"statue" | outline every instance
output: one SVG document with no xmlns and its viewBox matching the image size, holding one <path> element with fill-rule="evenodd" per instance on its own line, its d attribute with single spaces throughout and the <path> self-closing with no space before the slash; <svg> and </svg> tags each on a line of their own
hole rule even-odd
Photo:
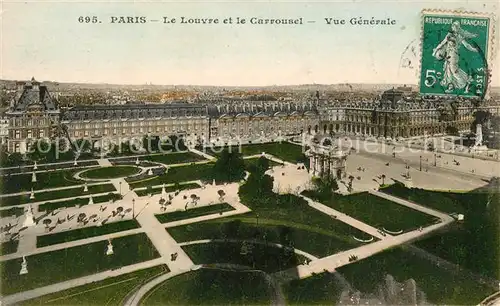
<svg viewBox="0 0 500 306">
<path fill-rule="evenodd" d="M 161 192 L 161 198 L 166 199 L 167 197 L 166 189 L 165 188 L 165 184 L 163 184 Z"/>
<path fill-rule="evenodd" d="M 114 253 L 113 249 L 113 245 L 111 243 L 111 239 L 109 239 L 108 242 L 106 253 L 106 255 L 113 255 Z"/>
<path fill-rule="evenodd" d="M 89 202 L 88 203 L 89 205 L 93 205 L 94 204 L 92 196 L 89 197 Z"/>
<path fill-rule="evenodd" d="M 476 136 L 475 143 L 473 147 L 474 150 L 487 150 L 487 148 L 483 143 L 482 125 L 481 124 L 477 124 L 476 127 Z"/>
<path fill-rule="evenodd" d="M 34 163 L 33 170 L 37 170 L 38 168 L 36 160 Z"/>
<path fill-rule="evenodd" d="M 26 218 L 23 224 L 23 227 L 30 227 L 35 225 L 35 223 L 32 208 L 30 204 L 25 211 L 26 215 Z"/>
<path fill-rule="evenodd" d="M 84 192 L 88 192 L 88 187 L 87 182 L 85 182 L 84 187 L 83 193 Z"/>
<path fill-rule="evenodd" d="M 37 181 L 37 180 L 35 172 L 33 172 L 32 175 L 32 181 L 31 179 L 32 183 L 38 182 Z"/>
<path fill-rule="evenodd" d="M 23 275 L 28 273 L 27 264 L 27 262 L 25 256 L 23 256 L 23 262 L 21 264 L 21 269 L 19 273 L 19 275 Z"/>
<path fill-rule="evenodd" d="M 31 189 L 30 200 L 31 200 L 35 199 L 35 195 L 32 187 Z"/>
<path fill-rule="evenodd" d="M 136 158 L 135 164 L 137 165 L 141 164 L 140 163 L 138 158 Z"/>
<path fill-rule="evenodd" d="M 147 175 L 153 175 L 152 169 L 150 168 L 147 173 Z"/>
</svg>

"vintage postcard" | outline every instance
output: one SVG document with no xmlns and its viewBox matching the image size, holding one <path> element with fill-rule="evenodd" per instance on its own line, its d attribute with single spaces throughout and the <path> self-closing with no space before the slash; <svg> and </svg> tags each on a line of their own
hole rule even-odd
<svg viewBox="0 0 500 306">
<path fill-rule="evenodd" d="M 497 0 L 411 1 L 374 0 L 272 1 L 2 0 L 0 10 L 0 305 L 489 305 L 500 305 L 500 91 L 499 28 L 500 4 Z"/>
</svg>

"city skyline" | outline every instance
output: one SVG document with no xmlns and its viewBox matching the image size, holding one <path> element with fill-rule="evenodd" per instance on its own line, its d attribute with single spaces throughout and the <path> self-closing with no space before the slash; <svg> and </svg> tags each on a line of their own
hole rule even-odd
<svg viewBox="0 0 500 306">
<path fill-rule="evenodd" d="M 223 7 L 214 3 L 195 3 L 187 2 L 165 3 L 149 2 L 135 3 L 115 2 L 105 3 L 17 2 L 2 3 L 2 37 L 1 78 L 25 80 L 34 76 L 39 80 L 65 82 L 143 85 L 151 83 L 161 85 L 238 86 L 273 86 L 313 84 L 418 84 L 418 55 L 412 54 L 411 49 L 418 53 L 420 34 L 420 12 L 423 8 L 458 9 L 465 7 L 481 12 L 492 12 L 498 10 L 496 2 L 392 3 L 390 9 L 383 3 L 366 3 L 360 8 L 359 3 L 331 2 L 304 3 L 300 2 L 240 3 L 225 3 Z M 224 18 L 243 18 L 302 18 L 303 25 L 222 25 Z M 211 25 L 163 24 L 164 18 L 183 18 L 219 18 L 220 23 Z M 378 20 L 393 19 L 396 25 L 349 25 L 350 18 L 371 20 L 371 16 Z M 148 21 L 143 24 L 123 24 L 111 23 L 111 17 L 142 16 Z M 79 16 L 97 16 L 101 23 L 95 24 L 78 23 Z M 325 18 L 344 19 L 348 25 L 328 25 Z M 490 85 L 499 87 L 499 81 L 494 74 Z M 491 67 L 498 67 L 498 54 Z"/>
</svg>

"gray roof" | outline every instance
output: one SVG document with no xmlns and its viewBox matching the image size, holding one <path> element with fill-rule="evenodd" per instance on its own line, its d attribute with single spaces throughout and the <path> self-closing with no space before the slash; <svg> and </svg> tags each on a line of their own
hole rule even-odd
<svg viewBox="0 0 500 306">
<path fill-rule="evenodd" d="M 117 119 L 159 118 L 201 116 L 207 116 L 207 110 L 205 106 L 179 103 L 173 104 L 137 104 L 115 105 L 92 105 L 84 106 L 82 105 L 73 107 L 63 112 L 62 120 L 94 120 Z"/>
<path fill-rule="evenodd" d="M 33 80 L 33 81 L 25 84 L 22 92 L 16 100 L 12 109 L 10 110 L 18 112 L 23 112 L 32 107 L 38 107 L 46 111 L 57 111 L 58 107 L 56 101 L 51 96 L 48 91 L 46 86 L 40 84 L 40 83 Z"/>
</svg>

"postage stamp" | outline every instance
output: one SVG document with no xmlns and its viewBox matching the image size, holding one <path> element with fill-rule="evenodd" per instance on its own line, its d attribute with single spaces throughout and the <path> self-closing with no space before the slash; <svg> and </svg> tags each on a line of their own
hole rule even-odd
<svg viewBox="0 0 500 306">
<path fill-rule="evenodd" d="M 484 98 L 488 90 L 489 78 L 491 70 L 490 61 L 493 51 L 494 19 L 491 15 L 450 11 L 424 11 L 422 13 L 422 25 L 421 46 L 420 93 L 424 95 L 442 95 Z"/>
</svg>

